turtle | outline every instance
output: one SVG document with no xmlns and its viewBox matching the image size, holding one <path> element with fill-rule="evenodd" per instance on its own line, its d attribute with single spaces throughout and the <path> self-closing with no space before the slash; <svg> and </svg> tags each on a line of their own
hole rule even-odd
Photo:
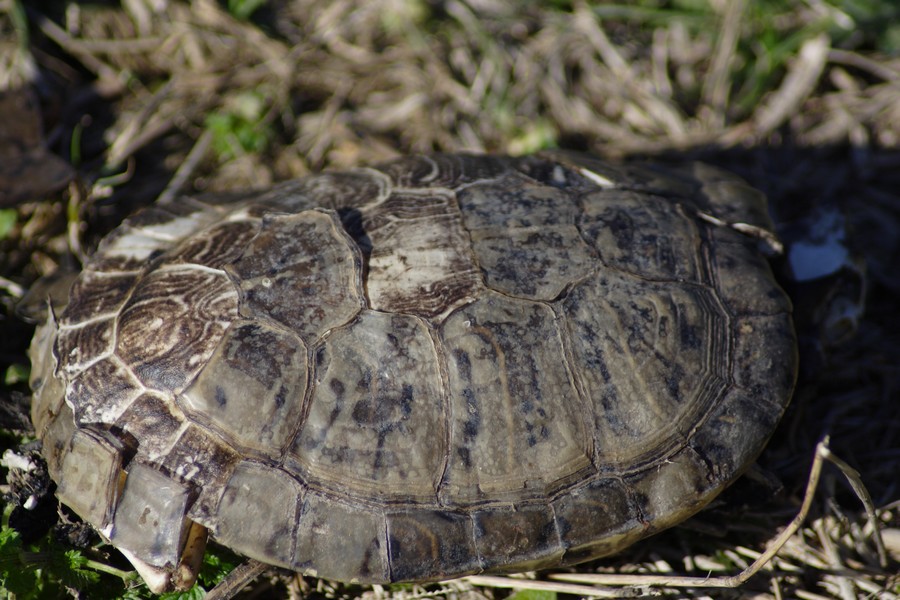
<svg viewBox="0 0 900 600">
<path fill-rule="evenodd" d="M 553 151 L 524 156 L 444 154 L 406 156 L 371 167 L 326 171 L 261 190 L 186 195 L 140 210 L 103 239 L 62 301 L 50 304 L 32 342 L 33 423 L 59 499 L 128 556 L 154 591 L 191 586 L 208 537 L 262 563 L 332 580 L 363 583 L 428 582 L 481 573 L 508 573 L 571 565 L 616 552 L 695 514 L 752 465 L 780 420 L 795 387 L 798 354 L 790 301 L 773 276 L 767 257 L 777 244 L 763 194 L 732 174 L 705 164 L 616 164 L 584 153 Z"/>
</svg>

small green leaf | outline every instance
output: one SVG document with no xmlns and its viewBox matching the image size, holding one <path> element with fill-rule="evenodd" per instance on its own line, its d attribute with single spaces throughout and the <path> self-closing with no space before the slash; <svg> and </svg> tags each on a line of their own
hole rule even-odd
<svg viewBox="0 0 900 600">
<path fill-rule="evenodd" d="M 208 588 L 212 588 L 228 575 L 238 565 L 238 559 L 234 556 L 229 557 L 223 556 L 224 551 L 217 548 L 215 552 L 208 550 L 204 556 L 198 578 L 201 583 Z"/>
<path fill-rule="evenodd" d="M 212 113 L 206 117 L 206 128 L 211 132 L 213 148 L 221 160 L 228 160 L 244 154 L 260 152 L 266 148 L 273 135 L 272 128 L 264 119 L 268 105 L 264 96 L 256 92 L 245 92 L 231 99 L 219 112 Z"/>
<path fill-rule="evenodd" d="M 59 560 L 54 571 L 62 583 L 68 587 L 76 589 L 84 589 L 89 585 L 99 583 L 101 574 L 93 570 L 89 570 L 88 566 L 89 561 L 78 550 L 69 550 L 62 554 L 63 558 Z"/>
<path fill-rule="evenodd" d="M 26 599 L 34 598 L 39 587 L 36 574 L 33 568 L 23 560 L 23 547 L 18 532 L 8 527 L 3 527 L 0 531 L 0 596 L 5 597 L 11 594 L 15 594 L 17 598 Z"/>
<path fill-rule="evenodd" d="M 231 15 L 240 20 L 246 20 L 250 18 L 254 12 L 262 6 L 266 4 L 267 0 L 227 0 L 228 11 Z"/>
<path fill-rule="evenodd" d="M 15 226 L 18 218 L 17 211 L 14 209 L 8 208 L 10 209 L 0 209 L 0 240 L 4 239 L 8 236 Z"/>
<path fill-rule="evenodd" d="M 28 380 L 30 370 L 27 366 L 20 364 L 14 363 L 7 368 L 4 375 L 4 382 L 8 387 Z"/>
<path fill-rule="evenodd" d="M 509 597 L 508 600 L 556 600 L 557 596 L 556 592 L 541 590 L 529 590 L 520 590 Z"/>
</svg>

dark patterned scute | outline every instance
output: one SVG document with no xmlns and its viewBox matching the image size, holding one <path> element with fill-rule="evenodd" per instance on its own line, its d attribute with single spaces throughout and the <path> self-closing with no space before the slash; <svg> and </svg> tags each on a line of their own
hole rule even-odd
<svg viewBox="0 0 900 600">
<path fill-rule="evenodd" d="M 733 176 L 701 164 L 681 168 L 614 166 L 589 157 L 562 153 L 521 158 L 462 155 L 413 156 L 373 168 L 313 176 L 252 194 L 191 198 L 138 213 L 107 238 L 74 285 L 67 307 L 55 307 L 32 344 L 35 422 L 61 499 L 118 545 L 149 564 L 172 569 L 191 521 L 207 527 L 217 540 L 260 561 L 347 582 L 433 581 L 483 571 L 506 572 L 570 564 L 610 553 L 692 515 L 737 477 L 759 453 L 790 399 L 797 365 L 790 307 L 752 237 L 729 226 L 740 222 L 770 230 L 763 196 Z"/>
</svg>

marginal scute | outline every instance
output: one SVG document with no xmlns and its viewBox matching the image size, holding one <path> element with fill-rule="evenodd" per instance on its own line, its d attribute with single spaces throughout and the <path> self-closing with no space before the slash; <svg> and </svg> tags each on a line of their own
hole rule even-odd
<svg viewBox="0 0 900 600">
<path fill-rule="evenodd" d="M 115 512 L 112 530 L 109 536 L 111 542 L 132 552 L 146 562 L 157 567 L 171 567 L 178 564 L 188 524 L 185 518 L 190 497 L 190 488 L 164 475 L 154 468 L 140 463 L 132 463 L 129 467 L 124 487 Z"/>
<path fill-rule="evenodd" d="M 583 415 L 584 407 L 570 377 L 560 336 L 552 311 L 543 304 L 489 293 L 477 302 L 458 310 L 447 319 L 440 331 L 448 362 L 450 409 L 450 460 L 443 486 L 445 496 L 463 504 L 480 500 L 507 497 L 513 501 L 529 495 L 542 498 L 551 486 L 574 477 L 591 464 L 592 444 Z"/>
<path fill-rule="evenodd" d="M 75 422 L 71 408 L 63 402 L 60 407 L 58 413 L 54 415 L 46 415 L 46 428 L 42 432 L 42 455 L 47 462 L 49 474 L 54 481 L 59 482 L 62 476 L 63 460 L 69 452 L 71 445 L 71 440 L 75 431 Z"/>
<path fill-rule="evenodd" d="M 137 212 L 125 221 L 126 225 L 142 235 L 150 236 L 168 244 L 174 243 L 201 230 L 206 226 L 222 216 L 218 211 L 210 210 L 195 201 L 182 199 L 181 202 L 162 205 L 154 205 Z"/>
<path fill-rule="evenodd" d="M 645 536 L 640 512 L 629 490 L 621 480 L 616 478 L 602 478 L 590 481 L 571 490 L 554 501 L 552 505 L 557 522 L 557 526 L 565 551 L 562 561 L 565 565 L 576 564 L 590 558 L 609 555 Z"/>
<path fill-rule="evenodd" d="M 573 367 L 590 399 L 594 433 L 600 463 L 621 469 L 634 467 L 646 459 L 683 444 L 694 423 L 704 415 L 725 390 L 729 376 L 729 322 L 710 290 L 700 286 L 650 282 L 613 271 L 605 271 L 577 286 L 562 303 L 572 350 Z"/>
<path fill-rule="evenodd" d="M 249 454 L 278 459 L 299 425 L 307 384 L 307 349 L 301 339 L 293 333 L 255 321 L 237 321 L 228 330 L 200 374 L 179 398 L 186 411 L 199 421 L 212 426 L 224 437 Z"/>
<path fill-rule="evenodd" d="M 292 568 L 327 579 L 338 579 L 363 583 L 390 581 L 387 559 L 386 523 L 382 509 L 362 504 L 350 505 L 318 493 L 308 492 L 304 497 L 302 510 L 299 518 L 296 547 Z"/>
<path fill-rule="evenodd" d="M 362 206 L 372 203 L 379 203 L 389 195 L 391 187 L 390 181 L 384 174 L 373 169 L 362 168 L 341 172 L 326 172 L 313 177 L 287 182 L 278 185 L 256 199 L 255 204 L 271 210 L 294 213 L 317 208 L 332 209 L 340 213 L 349 208 Z"/>
<path fill-rule="evenodd" d="M 296 536 L 297 518 L 302 493 L 299 484 L 284 472 L 275 468 L 250 462 L 243 462 L 238 465 L 225 488 L 217 509 L 217 521 L 212 530 L 215 537 L 219 542 L 247 556 L 289 569 L 293 561 Z"/>
<path fill-rule="evenodd" d="M 552 566 L 560 561 L 564 553 L 564 548 L 557 529 L 555 516 L 548 502 L 530 505 L 510 506 L 479 510 L 473 514 L 475 526 L 475 542 L 485 570 L 503 572 L 519 572 Z"/>
<path fill-rule="evenodd" d="M 391 581 L 426 581 L 446 578 L 447 567 L 452 565 L 453 576 L 462 576 L 481 572 L 483 568 L 474 542 L 472 517 L 468 515 L 437 509 L 417 509 L 413 510 L 387 512 L 387 525 L 388 551 Z"/>
<path fill-rule="evenodd" d="M 165 206 L 155 205 L 139 211 L 130 217 L 118 228 L 109 234 L 102 242 L 91 262 L 91 269 L 102 272 L 114 272 L 142 270 L 147 266 L 147 261 L 155 258 L 185 237 L 194 234 L 221 217 L 221 213 L 189 198 L 181 198 L 177 204 L 173 203 Z"/>
<path fill-rule="evenodd" d="M 690 439 L 690 447 L 710 465 L 711 475 L 724 486 L 741 474 L 752 462 L 747 459 L 758 456 L 781 416 L 783 410 L 781 406 L 773 407 L 767 399 L 754 397 L 739 389 L 732 389 L 713 407 L 709 416 Z"/>
<path fill-rule="evenodd" d="M 158 462 L 160 466 L 177 479 L 191 485 L 199 494 L 195 502 L 190 506 L 189 518 L 208 526 L 213 516 L 216 505 L 229 478 L 240 461 L 241 456 L 212 433 L 194 424 L 188 424 L 181 429 L 178 437 L 165 457 Z"/>
<path fill-rule="evenodd" d="M 31 408 L 31 420 L 38 438 L 43 438 L 46 429 L 64 406 L 65 384 L 56 374 L 58 362 L 53 350 L 58 329 L 58 325 L 52 310 L 48 307 L 45 321 L 38 325 L 28 351 L 31 367 L 29 375 L 29 384 L 33 392 Z"/>
<path fill-rule="evenodd" d="M 667 528 L 682 520 L 679 515 L 683 512 L 693 513 L 707 504 L 711 498 L 710 494 L 711 490 L 721 488 L 722 482 L 709 472 L 709 468 L 705 460 L 689 447 L 682 448 L 679 452 L 664 459 L 666 468 L 646 469 L 624 479 L 625 484 L 629 486 L 639 506 L 642 517 L 652 531 L 657 531 Z"/>
<path fill-rule="evenodd" d="M 246 318 L 274 319 L 297 333 L 307 344 L 311 344 L 326 331 L 349 321 L 364 306 L 359 252 L 354 243 L 342 228 L 336 214 L 328 211 L 309 210 L 293 215 L 271 215 L 264 218 L 260 232 L 245 249 L 240 258 L 227 267 L 240 290 L 241 300 L 241 315 Z"/>
<path fill-rule="evenodd" d="M 692 163 L 685 170 L 702 183 L 699 193 L 710 205 L 716 217 L 730 223 L 745 223 L 771 231 L 773 227 L 767 208 L 767 203 L 765 195 L 731 173 L 704 163 Z"/>
<path fill-rule="evenodd" d="M 766 261 L 756 247 L 757 242 L 729 229 L 717 228 L 712 233 L 712 237 L 715 242 L 711 251 L 718 268 L 715 273 L 716 284 L 722 301 L 733 314 L 771 315 L 791 312 L 791 303 L 776 282 Z M 755 291 L 751 294 L 747 293 L 748 288 Z"/>
<path fill-rule="evenodd" d="M 440 476 L 444 451 L 444 404 L 436 351 L 424 323 L 412 316 L 363 311 L 353 323 L 333 332 L 316 352 L 315 379 L 308 416 L 288 456 L 311 481 L 363 497 L 381 497 L 407 501 L 433 501 Z"/>
<path fill-rule="evenodd" d="M 122 447 L 110 437 L 85 429 L 75 429 L 68 441 L 62 440 L 63 446 L 61 456 L 53 461 L 58 463 L 55 475 L 57 483 L 57 496 L 83 519 L 100 527 L 104 527 L 110 521 L 117 497 L 119 479 L 122 467 Z"/>
<path fill-rule="evenodd" d="M 150 259 L 160 254 L 170 245 L 169 241 L 152 236 L 124 224 L 107 235 L 90 265 L 91 270 L 103 273 L 112 273 L 136 271 L 142 270 Z"/>
<path fill-rule="evenodd" d="M 790 394 L 794 386 L 798 367 L 797 341 L 788 312 L 770 316 L 747 316 L 736 320 L 734 324 L 735 356 L 732 368 L 732 379 L 736 385 L 761 401 L 773 406 L 781 406 L 780 399 Z M 763 346 L 757 341 L 762 338 L 771 341 Z"/>
</svg>

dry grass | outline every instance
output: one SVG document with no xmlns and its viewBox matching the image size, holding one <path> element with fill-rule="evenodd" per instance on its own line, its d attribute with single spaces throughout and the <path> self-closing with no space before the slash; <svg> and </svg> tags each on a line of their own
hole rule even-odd
<svg viewBox="0 0 900 600">
<path fill-rule="evenodd" d="M 879 566 L 862 507 L 838 476 L 827 470 L 811 519 L 762 574 L 738 590 L 656 590 L 675 597 L 896 598 L 900 593 L 897 532 L 900 528 L 900 317 L 900 152 L 900 57 L 891 51 L 891 17 L 900 17 L 890 0 L 872 3 L 872 21 L 821 0 L 799 3 L 726 1 L 668 6 L 600 5 L 489 0 L 325 0 L 270 1 L 248 21 L 239 19 L 212 0 L 124 0 L 120 6 L 47 2 L 26 11 L 17 0 L 0 1 L 0 89 L 32 85 L 40 95 L 49 146 L 77 167 L 79 181 L 63 192 L 17 205 L 17 222 L 0 242 L 0 281 L 4 282 L 3 362 L 24 365 L 29 329 L 11 317 L 15 296 L 83 246 L 88 249 L 132 208 L 181 189 L 229 189 L 261 185 L 318 170 L 376 161 L 411 151 L 478 150 L 520 153 L 558 145 L 615 157 L 649 156 L 701 158 L 736 170 L 770 195 L 776 214 L 787 224 L 814 207 L 836 207 L 846 218 L 852 251 L 867 265 L 867 310 L 855 337 L 820 354 L 816 339 L 806 349 L 804 378 L 790 412 L 760 462 L 762 469 L 725 496 L 724 501 L 683 527 L 645 541 L 618 557 L 584 566 L 581 571 L 698 575 L 732 573 L 753 559 L 795 512 L 817 440 L 830 433 L 833 451 L 859 469 L 893 541 L 890 567 Z M 368 590 L 280 577 L 273 588 L 297 597 L 498 597 L 506 593 L 463 581 L 439 586 Z M 8 374 L 0 392 L 7 405 L 23 398 L 24 385 Z M 773 479 L 785 487 L 773 496 Z"/>
</svg>

